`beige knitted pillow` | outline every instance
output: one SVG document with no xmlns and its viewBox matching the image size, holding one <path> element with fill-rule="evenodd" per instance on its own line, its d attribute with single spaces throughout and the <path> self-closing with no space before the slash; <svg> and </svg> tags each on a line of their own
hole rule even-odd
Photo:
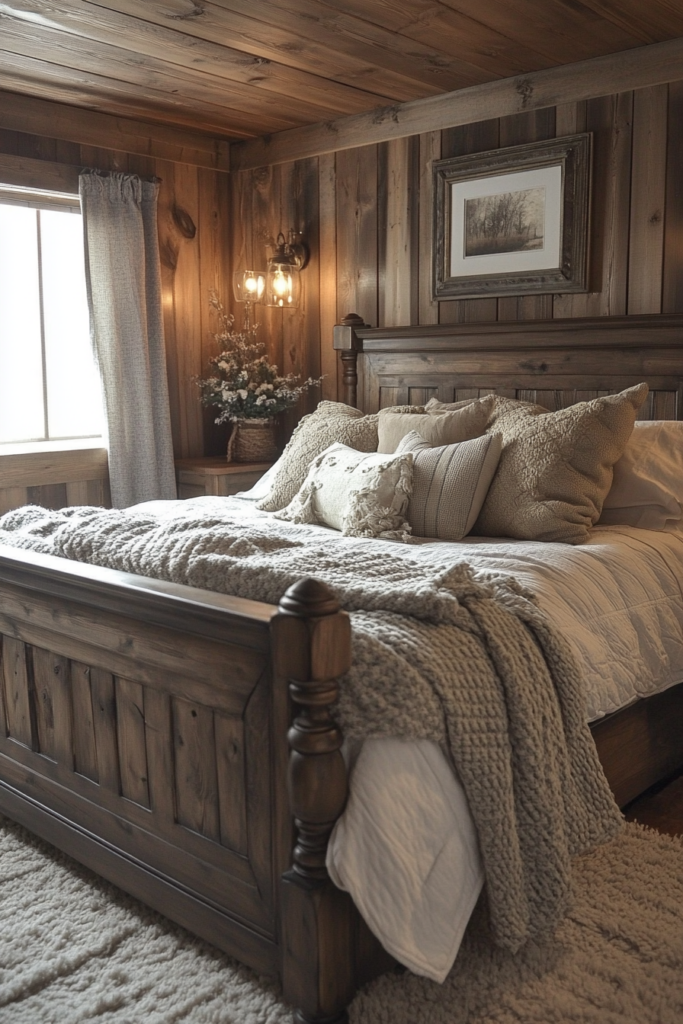
<svg viewBox="0 0 683 1024">
<path fill-rule="evenodd" d="M 648 394 L 648 385 L 643 383 L 617 394 L 584 402 L 551 413 L 538 406 L 497 398 L 486 433 L 500 432 L 503 437 L 503 450 L 498 468 L 473 531 L 479 535 L 572 543 L 579 543 L 587 538 L 589 529 L 600 516 L 604 499 L 612 483 L 613 465 L 622 454 L 632 432 L 636 414 Z"/>
<path fill-rule="evenodd" d="M 359 451 L 372 452 L 377 450 L 377 414 L 365 416 L 358 410 L 342 403 L 322 401 L 314 412 L 301 419 L 276 466 L 273 482 L 268 496 L 257 504 L 257 508 L 267 511 L 276 511 L 288 505 L 303 483 L 313 460 L 334 442 L 340 442 Z"/>
<path fill-rule="evenodd" d="M 390 408 L 381 410 L 379 414 L 378 435 L 378 452 L 391 453 L 395 451 L 400 441 L 411 431 L 417 431 L 426 442 L 433 446 L 440 446 L 469 440 L 480 436 L 484 433 L 496 399 L 492 396 L 466 402 L 457 410 L 437 414 L 428 412 L 421 415 L 413 413 L 399 413 Z"/>
<path fill-rule="evenodd" d="M 499 461 L 502 443 L 501 434 L 486 434 L 479 438 L 439 447 L 432 447 L 416 432 L 412 431 L 401 440 L 395 454 L 413 453 L 413 488 L 407 511 L 407 519 L 415 536 L 457 541 L 467 535 L 476 521 Z"/>
<path fill-rule="evenodd" d="M 301 489 L 287 507 L 275 513 L 274 517 L 296 523 L 307 523 L 327 525 L 347 536 L 376 537 L 406 541 L 411 530 L 405 520 L 405 512 L 411 491 L 413 456 L 408 453 L 392 455 L 376 453 L 362 453 L 340 443 L 335 443 L 313 460 Z"/>
</svg>

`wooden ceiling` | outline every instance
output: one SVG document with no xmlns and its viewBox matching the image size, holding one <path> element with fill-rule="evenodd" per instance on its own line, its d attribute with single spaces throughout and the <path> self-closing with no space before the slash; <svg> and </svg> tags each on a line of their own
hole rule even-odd
<svg viewBox="0 0 683 1024">
<path fill-rule="evenodd" d="M 162 124 L 180 126 L 236 140 L 326 121 L 393 103 L 416 99 L 683 36 L 683 5 L 677 0 L 97 0 L 0 0 L 0 89 Z"/>
</svg>

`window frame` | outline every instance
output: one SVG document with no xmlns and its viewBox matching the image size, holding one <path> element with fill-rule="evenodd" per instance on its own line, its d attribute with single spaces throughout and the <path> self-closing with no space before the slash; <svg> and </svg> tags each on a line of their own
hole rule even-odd
<svg viewBox="0 0 683 1024">
<path fill-rule="evenodd" d="M 40 337 L 42 376 L 43 427 L 45 438 L 0 442 L 0 456 L 28 454 L 38 452 L 59 452 L 90 449 L 106 448 L 106 427 L 103 408 L 102 431 L 97 434 L 50 437 L 48 409 L 48 381 L 45 328 L 43 302 L 43 267 L 41 249 L 41 233 L 40 210 L 52 211 L 81 213 L 80 197 L 77 192 L 17 184 L 0 180 L 0 205 L 13 205 L 36 210 L 37 243 L 40 308 Z"/>
</svg>

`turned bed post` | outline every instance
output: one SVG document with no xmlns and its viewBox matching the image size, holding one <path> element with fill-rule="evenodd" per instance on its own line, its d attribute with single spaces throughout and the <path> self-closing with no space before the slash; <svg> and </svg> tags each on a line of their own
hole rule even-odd
<svg viewBox="0 0 683 1024">
<path fill-rule="evenodd" d="M 334 326 L 334 348 L 341 353 L 343 372 L 342 381 L 343 401 L 347 404 L 357 408 L 358 391 L 357 357 L 362 345 L 362 340 L 358 338 L 355 331 L 368 326 L 358 314 L 349 313 L 342 320 L 340 324 Z"/>
<path fill-rule="evenodd" d="M 341 752 L 342 736 L 329 711 L 337 696 L 337 678 L 349 669 L 351 653 L 350 623 L 330 589 L 315 579 L 305 579 L 289 588 L 279 604 L 281 632 L 278 660 L 286 678 L 293 707 L 293 720 L 288 735 L 290 752 L 288 780 L 291 812 L 294 818 L 295 838 L 291 869 L 282 877 L 281 894 L 282 977 L 285 998 L 296 1007 L 296 1024 L 340 1024 L 347 1020 L 345 1009 L 356 987 L 354 939 L 356 912 L 348 896 L 332 885 L 324 863 L 330 831 L 343 810 L 347 795 L 347 772 Z"/>
</svg>

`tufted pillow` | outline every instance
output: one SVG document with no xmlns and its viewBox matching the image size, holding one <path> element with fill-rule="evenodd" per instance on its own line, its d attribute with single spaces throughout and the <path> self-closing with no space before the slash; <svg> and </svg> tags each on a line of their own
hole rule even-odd
<svg viewBox="0 0 683 1024">
<path fill-rule="evenodd" d="M 503 449 L 499 465 L 474 530 L 479 535 L 572 543 L 579 543 L 587 538 L 589 529 L 597 520 L 612 482 L 614 464 L 622 454 L 632 432 L 636 414 L 648 394 L 648 384 L 640 384 L 619 394 L 579 403 L 550 413 L 537 406 L 497 397 L 487 432 L 501 432 L 503 439 Z"/>
<path fill-rule="evenodd" d="M 283 508 L 291 502 L 303 483 L 313 460 L 334 442 L 340 442 L 362 452 L 374 452 L 377 448 L 377 414 L 365 416 L 358 410 L 345 404 L 322 400 L 314 412 L 302 418 L 276 465 L 269 495 L 258 503 L 257 508 L 267 511 L 275 511 Z"/>
<path fill-rule="evenodd" d="M 411 530 L 405 520 L 405 514 L 411 490 L 413 456 L 409 454 L 391 455 L 375 453 L 362 453 L 342 444 L 335 443 L 313 460 L 301 489 L 287 507 L 275 513 L 276 518 L 298 523 L 316 523 L 330 526 L 348 536 L 379 537 L 406 540 Z"/>
<path fill-rule="evenodd" d="M 481 436 L 485 431 L 495 400 L 493 395 L 486 398 L 468 401 L 457 410 L 434 414 L 399 413 L 392 409 L 382 409 L 379 414 L 378 437 L 378 451 L 385 453 L 394 452 L 402 438 L 412 431 L 417 431 L 429 445 L 438 446 L 460 442 Z"/>
<path fill-rule="evenodd" d="M 440 447 L 431 447 L 417 432 L 412 431 L 401 440 L 396 453 L 413 452 L 413 490 L 408 506 L 407 518 L 414 536 L 437 538 L 443 540 L 458 541 L 469 533 L 476 520 L 497 467 L 502 447 L 501 434 L 487 434 L 475 439 Z"/>
</svg>

